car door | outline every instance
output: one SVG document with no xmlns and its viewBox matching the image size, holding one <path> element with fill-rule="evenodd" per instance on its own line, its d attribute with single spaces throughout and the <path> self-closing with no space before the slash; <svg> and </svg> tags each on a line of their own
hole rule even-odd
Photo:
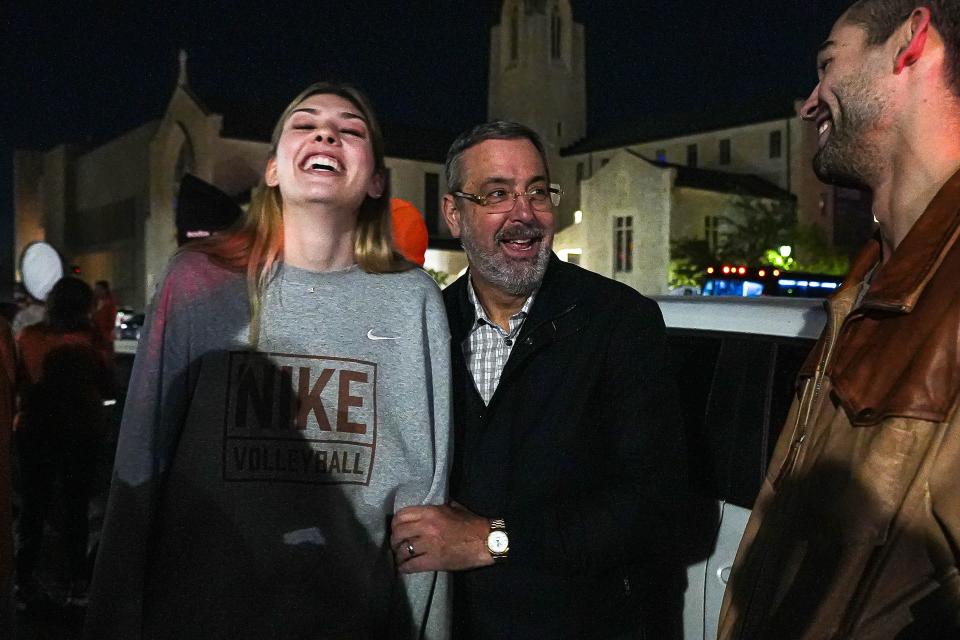
<svg viewBox="0 0 960 640">
<path fill-rule="evenodd" d="M 715 639 L 720 607 L 727 578 L 752 507 L 793 396 L 796 374 L 814 343 L 809 339 L 687 329 L 668 331 L 673 371 L 676 375 L 691 464 L 691 477 L 695 494 L 715 504 L 712 518 L 695 518 L 701 527 L 710 527 L 709 531 L 691 532 L 691 538 L 706 540 L 707 544 L 691 548 L 688 556 L 687 587 L 684 608 L 685 639 Z"/>
</svg>

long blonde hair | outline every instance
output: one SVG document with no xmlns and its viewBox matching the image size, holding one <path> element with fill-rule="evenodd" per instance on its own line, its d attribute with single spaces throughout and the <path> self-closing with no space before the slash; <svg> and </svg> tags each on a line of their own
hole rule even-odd
<svg viewBox="0 0 960 640">
<path fill-rule="evenodd" d="M 262 178 L 254 193 L 247 214 L 233 227 L 224 233 L 187 245 L 182 249 L 204 252 L 215 262 L 229 269 L 245 273 L 250 310 L 250 344 L 256 346 L 259 341 L 263 295 L 274 266 L 283 255 L 283 202 L 279 187 L 268 186 Z M 357 88 L 347 84 L 320 82 L 309 86 L 290 102 L 275 126 L 271 139 L 270 158 L 275 157 L 285 122 L 297 106 L 309 97 L 320 94 L 336 95 L 351 102 L 366 119 L 375 162 L 374 170 L 383 177 L 384 189 L 380 198 L 366 197 L 359 208 L 354 238 L 354 258 L 359 267 L 368 273 L 388 273 L 404 271 L 414 266 L 394 251 L 392 244 L 390 205 L 390 186 L 386 168 L 382 131 L 368 98 Z"/>
</svg>

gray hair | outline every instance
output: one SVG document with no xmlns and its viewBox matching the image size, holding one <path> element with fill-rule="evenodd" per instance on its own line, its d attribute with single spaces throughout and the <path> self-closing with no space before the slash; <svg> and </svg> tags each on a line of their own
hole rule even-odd
<svg viewBox="0 0 960 640">
<path fill-rule="evenodd" d="M 447 154 L 445 165 L 445 173 L 447 177 L 448 191 L 453 192 L 463 188 L 465 178 L 463 174 L 462 159 L 463 154 L 470 148 L 487 140 L 508 140 L 525 139 L 531 142 L 540 154 L 545 169 L 549 172 L 546 155 L 545 148 L 539 135 L 527 126 L 514 122 L 498 120 L 484 123 L 476 126 L 460 134 L 452 144 Z"/>
</svg>

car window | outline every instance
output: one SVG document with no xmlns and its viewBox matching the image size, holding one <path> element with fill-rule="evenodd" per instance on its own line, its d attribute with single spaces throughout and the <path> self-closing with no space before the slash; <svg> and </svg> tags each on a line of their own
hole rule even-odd
<svg viewBox="0 0 960 640">
<path fill-rule="evenodd" d="M 699 494 L 751 508 L 761 483 L 773 448 L 791 402 L 796 374 L 813 343 L 807 340 L 692 330 L 669 330 L 668 334 L 672 367 L 677 380 L 691 463 L 691 475 L 694 488 Z"/>
</svg>

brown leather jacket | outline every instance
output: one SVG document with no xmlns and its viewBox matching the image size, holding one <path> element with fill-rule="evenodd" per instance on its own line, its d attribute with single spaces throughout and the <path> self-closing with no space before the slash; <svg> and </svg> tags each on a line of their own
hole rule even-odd
<svg viewBox="0 0 960 640">
<path fill-rule="evenodd" d="M 880 266 L 880 240 L 873 240 L 854 263 L 846 283 L 828 302 L 829 324 L 798 379 L 798 392 L 737 554 L 721 613 L 719 639 L 827 639 L 960 638 L 960 397 L 960 171 L 945 184 L 886 264 Z M 855 305 L 867 277 L 874 270 L 870 286 L 859 307 Z"/>
</svg>

